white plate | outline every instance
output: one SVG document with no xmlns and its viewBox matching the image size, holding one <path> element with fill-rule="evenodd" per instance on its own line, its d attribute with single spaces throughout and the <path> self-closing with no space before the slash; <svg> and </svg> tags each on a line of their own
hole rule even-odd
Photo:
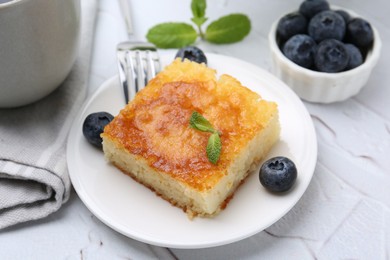
<svg viewBox="0 0 390 260">
<path fill-rule="evenodd" d="M 279 106 L 281 129 L 281 138 L 267 157 L 283 155 L 289 157 L 296 163 L 298 170 L 298 179 L 292 190 L 286 194 L 280 195 L 271 194 L 264 189 L 259 181 L 257 172 L 249 176 L 247 180 L 237 191 L 225 210 L 214 218 L 196 218 L 190 221 L 182 210 L 171 205 L 106 162 L 101 151 L 88 144 L 82 134 L 82 124 L 88 114 L 99 111 L 106 111 L 116 115 L 124 105 L 122 91 L 117 77 L 111 78 L 102 85 L 86 103 L 74 123 L 70 132 L 67 149 L 67 157 L 70 176 L 74 187 L 79 196 L 92 213 L 111 228 L 131 238 L 154 245 L 176 248 L 201 248 L 222 245 L 240 240 L 260 232 L 278 220 L 294 206 L 308 187 L 313 174 L 317 156 L 317 145 L 315 131 L 310 117 L 302 102 L 286 85 L 269 73 L 249 63 L 230 57 L 207 53 L 209 67 L 217 69 L 218 74 L 227 73 L 237 78 L 247 87 L 261 94 L 265 99 L 276 101 Z M 162 57 L 163 64 L 168 64 L 174 55 L 166 55 Z"/>
</svg>

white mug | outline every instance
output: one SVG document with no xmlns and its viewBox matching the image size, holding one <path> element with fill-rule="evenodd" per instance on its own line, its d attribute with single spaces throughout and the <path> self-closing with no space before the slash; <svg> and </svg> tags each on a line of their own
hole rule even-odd
<svg viewBox="0 0 390 260">
<path fill-rule="evenodd" d="M 0 108 L 16 107 L 32 103 L 46 96 L 59 86 L 70 72 L 78 53 L 80 34 L 80 21 L 81 17 L 80 0 L 0 0 Z"/>
</svg>

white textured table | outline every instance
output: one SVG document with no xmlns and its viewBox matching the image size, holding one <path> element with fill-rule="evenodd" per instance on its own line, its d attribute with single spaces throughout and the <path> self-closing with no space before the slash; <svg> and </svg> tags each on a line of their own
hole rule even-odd
<svg viewBox="0 0 390 260">
<path fill-rule="evenodd" d="M 214 248 L 186 250 L 162 248 L 141 243 L 123 236 L 107 227 L 89 212 L 74 191 L 70 200 L 61 210 L 45 219 L 29 224 L 24 224 L 0 234 L 0 259 L 190 259 L 376 259 L 390 259 L 390 251 L 390 73 L 386 72 L 390 66 L 390 20 L 388 16 L 389 0 L 363 1 L 334 0 L 331 4 L 347 7 L 368 18 L 379 30 L 383 43 L 382 56 L 367 85 L 360 94 L 344 102 L 327 105 L 305 103 L 316 128 L 319 146 L 317 167 L 309 188 L 294 208 L 278 222 L 264 231 L 244 240 L 232 244 Z M 250 15 L 253 28 L 250 35 L 241 43 L 230 45 L 213 45 L 202 42 L 198 44 L 203 50 L 237 57 L 269 70 L 271 65 L 267 43 L 267 36 L 271 23 L 281 14 L 297 7 L 301 1 L 240 0 L 208 0 L 207 16 L 212 20 L 224 14 L 240 12 Z M 104 81 L 117 73 L 115 47 L 117 43 L 127 38 L 116 0 L 101 0 L 97 23 L 90 84 L 90 94 Z M 132 1 L 134 21 L 135 37 L 142 40 L 148 28 L 160 22 L 171 21 L 188 21 L 190 17 L 190 1 L 176 0 L 144 1 Z"/>
</svg>

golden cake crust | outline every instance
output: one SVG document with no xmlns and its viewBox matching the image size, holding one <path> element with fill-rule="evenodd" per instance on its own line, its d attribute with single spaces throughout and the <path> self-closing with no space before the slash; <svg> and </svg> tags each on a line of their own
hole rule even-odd
<svg viewBox="0 0 390 260">
<path fill-rule="evenodd" d="M 154 170 L 167 174 L 195 190 L 202 191 L 212 188 L 226 173 L 227 168 L 234 161 L 235 157 L 256 134 L 264 128 L 271 118 L 277 116 L 277 104 L 265 101 L 256 93 L 244 87 L 235 78 L 223 74 L 217 81 L 215 70 L 187 61 L 181 62 L 178 58 L 155 78 L 149 82 L 148 86 L 139 92 L 136 96 L 104 130 L 103 138 L 113 140 L 121 147 L 130 153 L 143 159 Z M 222 150 L 220 158 L 216 165 L 209 162 L 206 153 L 206 146 L 210 133 L 201 132 L 189 127 L 189 119 L 193 111 L 197 111 L 210 121 L 213 126 L 221 132 Z"/>
</svg>

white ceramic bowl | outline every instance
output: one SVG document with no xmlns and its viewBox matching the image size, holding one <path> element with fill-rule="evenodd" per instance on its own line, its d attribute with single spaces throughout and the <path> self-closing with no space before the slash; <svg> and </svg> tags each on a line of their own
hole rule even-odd
<svg viewBox="0 0 390 260">
<path fill-rule="evenodd" d="M 78 53 L 80 37 L 80 27 L 81 13 L 80 0 L 15 0 L 0 4 L 0 108 L 9 108 L 23 106 L 36 101 L 46 96 L 59 86 L 70 72 Z"/>
<path fill-rule="evenodd" d="M 282 52 L 279 47 L 276 40 L 276 32 L 278 22 L 282 16 L 278 20 L 273 23 L 268 37 L 273 64 L 273 73 L 287 84 L 290 88 L 294 90 L 299 97 L 307 101 L 321 103 L 330 103 L 345 100 L 352 96 L 356 95 L 367 82 L 371 73 L 379 58 L 381 47 L 381 41 L 377 30 L 372 26 L 374 34 L 374 43 L 372 49 L 368 52 L 365 60 L 363 64 L 351 70 L 337 73 L 327 73 L 310 70 L 302 67 L 289 60 Z M 361 17 L 352 11 L 343 8 L 332 6 L 331 9 L 336 10 L 342 9 L 346 11 L 353 17 Z"/>
</svg>

